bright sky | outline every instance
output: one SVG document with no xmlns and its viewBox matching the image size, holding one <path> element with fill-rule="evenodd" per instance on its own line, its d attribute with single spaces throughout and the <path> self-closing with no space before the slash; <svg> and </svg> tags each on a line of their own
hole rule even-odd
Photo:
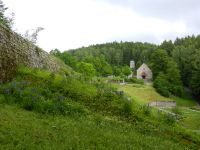
<svg viewBox="0 0 200 150">
<path fill-rule="evenodd" d="M 200 6 L 198 0 L 119 0 L 3 0 L 3 1 L 10 11 L 14 12 L 16 20 L 15 21 L 16 27 L 18 32 L 23 34 L 26 30 L 38 27 L 42 27 L 45 29 L 39 33 L 37 44 L 42 48 L 47 51 L 57 48 L 62 51 L 99 43 L 103 43 L 115 41 L 136 41 L 156 43 L 158 44 L 164 40 L 174 40 L 177 36 L 182 37 L 187 35 L 198 34 L 200 22 L 196 21 L 200 13 Z"/>
</svg>

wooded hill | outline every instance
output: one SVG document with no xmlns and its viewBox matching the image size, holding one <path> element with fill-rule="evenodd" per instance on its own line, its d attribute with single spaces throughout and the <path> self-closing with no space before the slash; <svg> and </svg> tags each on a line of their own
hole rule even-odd
<svg viewBox="0 0 200 150">
<path fill-rule="evenodd" d="M 65 63 L 73 68 L 78 72 L 82 72 L 78 66 L 80 66 L 80 62 L 90 64 L 93 71 L 92 75 L 105 76 L 111 75 L 113 74 L 117 76 L 122 75 L 127 75 L 130 73 L 129 66 L 130 60 L 134 60 L 137 68 L 143 63 L 147 63 L 149 65 L 153 72 L 154 81 L 157 91 L 166 96 L 173 94 L 181 96 L 183 93 L 183 89 L 182 85 L 191 89 L 193 94 L 197 97 L 200 95 L 200 82 L 198 78 L 200 75 L 200 35 L 196 36 L 190 36 L 182 38 L 177 38 L 174 42 L 170 41 L 164 41 L 161 45 L 157 45 L 148 43 L 135 42 L 117 42 L 102 44 L 93 45 L 88 47 L 84 47 L 77 49 L 66 51 L 62 53 L 56 49 L 49 52 L 62 59 Z"/>
</svg>

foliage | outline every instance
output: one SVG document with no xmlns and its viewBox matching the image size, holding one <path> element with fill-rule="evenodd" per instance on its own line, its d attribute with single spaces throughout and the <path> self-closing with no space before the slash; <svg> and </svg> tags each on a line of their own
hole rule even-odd
<svg viewBox="0 0 200 150">
<path fill-rule="evenodd" d="M 143 105 L 142 104 L 141 109 L 144 114 L 144 115 L 148 116 L 151 115 L 152 110 L 150 109 L 153 109 L 149 106 L 147 105 Z"/>
<path fill-rule="evenodd" d="M 168 56 L 172 56 L 172 52 L 174 48 L 174 45 L 172 41 L 170 40 L 168 41 L 163 41 L 163 42 L 160 46 L 160 48 L 165 50 L 167 52 Z"/>
<path fill-rule="evenodd" d="M 175 42 L 169 41 L 165 41 L 160 45 L 153 45 L 148 43 L 130 42 L 121 42 L 119 43 L 115 42 L 103 44 L 99 44 L 68 51 L 63 53 L 59 52 L 59 57 L 77 71 L 75 65 L 76 63 L 81 61 L 92 64 L 96 71 L 96 76 L 107 76 L 112 74 L 116 76 L 124 77 L 128 75 L 128 67 L 130 60 L 134 60 L 136 65 L 136 70 L 143 62 L 149 65 L 151 70 L 153 71 L 153 76 L 154 80 L 155 80 L 161 71 L 165 76 L 170 85 L 170 95 L 182 96 L 183 92 L 183 85 L 191 89 L 193 94 L 198 97 L 200 94 L 198 90 L 200 86 L 196 80 L 198 75 L 198 71 L 197 71 L 200 66 L 199 58 L 200 56 L 200 35 L 197 36 L 190 36 L 183 38 L 176 38 Z M 68 63 L 72 61 L 74 63 Z M 67 53 L 67 56 L 64 54 Z"/>
<path fill-rule="evenodd" d="M 198 74 L 198 70 L 200 66 L 199 56 L 200 58 L 200 37 L 199 35 L 197 36 L 190 36 L 183 38 L 177 38 L 174 43 L 175 47 L 173 51 L 172 55 L 174 59 L 177 63 L 181 73 L 181 78 L 185 86 L 191 88 L 193 94 L 198 97 L 200 94 L 199 90 L 200 85 L 197 78 Z"/>
<path fill-rule="evenodd" d="M 122 66 L 122 71 L 123 75 L 126 75 L 127 76 L 131 74 L 131 70 L 130 67 L 126 66 L 124 66 L 123 68 Z"/>
<path fill-rule="evenodd" d="M 0 0 L 0 24 L 2 24 L 6 26 L 7 27 L 9 27 L 9 20 L 4 14 L 7 9 L 3 3 L 3 2 L 4 1 Z"/>
<path fill-rule="evenodd" d="M 169 58 L 166 51 L 162 49 L 158 49 L 154 51 L 151 57 L 151 67 L 153 74 L 154 79 L 156 79 L 156 78 L 160 72 L 166 73 L 167 66 Z"/>
<path fill-rule="evenodd" d="M 106 62 L 108 61 L 106 61 L 104 56 L 101 56 L 97 57 L 87 57 L 82 61 L 86 61 L 85 62 L 93 64 L 94 68 L 96 69 L 98 77 L 99 76 L 107 76 L 112 75 L 113 71 L 111 66 Z"/>
<path fill-rule="evenodd" d="M 17 73 L 17 77 L 11 82 L 1 86 L 0 92 L 4 94 L 6 102 L 11 104 L 15 103 L 27 110 L 31 110 L 42 113 L 47 114 L 45 113 L 56 114 L 69 115 L 70 112 L 76 112 L 77 109 L 77 113 L 82 113 L 85 111 L 77 103 L 79 103 L 88 107 L 93 111 L 101 112 L 105 113 L 109 112 L 114 114 L 123 115 L 124 104 L 126 106 L 125 99 L 121 96 L 114 93 L 115 89 L 101 82 L 96 82 L 92 84 L 77 79 L 72 77 L 63 77 L 62 75 L 50 73 L 50 72 L 40 70 L 25 68 L 20 68 Z M 72 105 L 72 102 L 76 102 L 76 103 Z"/>
<path fill-rule="evenodd" d="M 159 93 L 164 96 L 169 97 L 170 95 L 170 84 L 167 79 L 165 75 L 162 73 L 160 73 L 156 78 L 154 81 L 154 86 L 158 93 Z"/>
<path fill-rule="evenodd" d="M 154 81 L 154 86 L 159 93 L 164 96 L 174 95 L 178 96 L 182 96 L 183 94 L 183 89 L 180 75 L 178 67 L 176 63 L 173 59 L 168 56 L 166 51 L 161 49 L 157 49 L 159 50 L 154 51 L 152 55 L 151 66 L 153 71 Z"/>
<path fill-rule="evenodd" d="M 30 144 L 30 149 L 47 148 L 51 142 L 51 148 L 59 149 L 63 147 L 84 148 L 97 147 L 102 148 L 102 144 L 107 144 L 106 148 L 110 147 L 111 149 L 116 148 L 116 144 L 114 141 L 119 138 L 117 147 L 126 148 L 127 144 L 123 144 L 122 140 L 126 140 L 135 141 L 134 145 L 131 144 L 127 147 L 150 148 L 154 149 L 158 139 L 162 142 L 167 140 L 168 147 L 184 149 L 182 148 L 195 148 L 200 144 L 198 139 L 192 134 L 187 134 L 182 131 L 171 128 L 173 124 L 166 125 L 165 122 L 170 121 L 161 114 L 162 121 L 157 120 L 157 118 L 152 117 L 150 108 L 144 107 L 142 108 L 135 104 L 133 99 L 129 100 L 122 95 L 117 95 L 114 88 L 108 84 L 105 84 L 99 81 L 92 83 L 78 80 L 72 77 L 65 77 L 61 75 L 41 70 L 26 68 L 20 68 L 15 79 L 11 82 L 0 86 L 0 91 L 2 96 L 0 96 L 1 102 L 0 107 L 6 103 L 6 109 L 0 109 L 1 126 L 0 130 L 1 134 L 0 139 L 1 144 L 0 148 L 6 149 L 8 145 L 11 149 L 14 146 L 20 149 L 29 148 Z M 8 112 L 11 107 L 7 105 L 8 104 L 15 104 L 30 111 L 38 112 L 38 114 L 17 109 Z M 141 138 L 147 142 L 146 145 L 140 145 Z M 14 134 L 7 133 L 5 128 L 9 128 Z M 185 144 L 184 141 L 190 141 L 190 145 Z M 12 123 L 7 123 L 10 118 Z M 110 141 L 106 142 L 105 138 L 109 139 Z M 54 114 L 54 118 L 50 115 L 47 114 Z M 175 141 L 180 141 L 178 145 Z M 13 136 L 16 139 L 13 141 Z M 50 136 L 52 138 L 46 138 Z M 38 136 L 40 140 L 38 142 Z M 61 117 L 63 115 L 66 117 Z"/>
<path fill-rule="evenodd" d="M 93 66 L 92 64 L 83 62 L 81 62 L 77 64 L 77 71 L 78 69 L 80 73 L 82 73 L 85 79 L 88 80 L 95 76 L 96 71 Z"/>
<path fill-rule="evenodd" d="M 32 43 L 35 44 L 37 43 L 38 33 L 42 31 L 43 30 L 45 29 L 42 27 L 37 27 L 36 29 L 28 30 L 26 31 L 24 35 L 22 35 L 23 37 Z"/>
<path fill-rule="evenodd" d="M 199 69 L 195 71 L 194 70 L 193 75 L 190 82 L 190 87 L 192 90 L 194 95 L 199 97 L 200 95 L 200 78 L 199 80 L 200 74 L 200 69 Z"/>
</svg>

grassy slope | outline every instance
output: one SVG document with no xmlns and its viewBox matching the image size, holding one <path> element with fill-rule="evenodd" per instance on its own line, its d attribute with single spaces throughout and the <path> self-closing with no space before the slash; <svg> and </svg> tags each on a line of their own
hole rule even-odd
<svg viewBox="0 0 200 150">
<path fill-rule="evenodd" d="M 132 97 L 139 103 L 145 104 L 146 103 L 153 101 L 172 101 L 172 100 L 176 101 L 178 106 L 194 106 L 198 103 L 193 100 L 185 99 L 184 98 L 172 97 L 170 98 L 164 97 L 157 93 L 154 88 L 150 85 L 146 85 L 132 84 L 123 85 L 115 84 L 114 86 L 121 90 L 122 90 L 127 94 Z"/>
<path fill-rule="evenodd" d="M 200 133 L 200 111 L 190 110 L 192 109 L 187 108 L 183 108 L 181 109 L 182 115 L 185 117 L 181 120 L 180 124 L 185 127 L 193 130 L 199 133 Z"/>
<path fill-rule="evenodd" d="M 92 90 L 90 85 L 85 85 L 77 81 L 72 82 L 68 81 L 66 87 L 61 86 L 64 80 L 62 76 L 58 75 L 53 76 L 47 72 L 30 70 L 25 69 L 21 71 L 17 79 L 18 82 L 14 82 L 6 86 L 6 92 L 11 92 L 5 100 L 4 96 L 0 95 L 0 149 L 167 149 L 198 149 L 200 146 L 199 135 L 194 134 L 175 125 L 166 124 L 168 120 L 161 115 L 161 118 L 157 118 L 144 114 L 143 110 L 137 110 L 135 106 L 131 115 L 126 115 L 118 113 L 121 109 L 121 102 L 118 102 L 113 99 L 109 101 L 112 95 L 109 95 L 101 93 L 104 98 L 99 97 L 100 101 L 98 99 L 87 101 L 95 90 Z M 67 98 L 60 104 L 65 104 L 66 107 L 57 104 L 55 94 L 59 94 L 59 99 L 62 93 Z M 40 100 L 37 104 L 41 107 L 39 110 L 30 100 L 20 96 L 23 95 L 34 100 L 35 96 L 39 96 Z M 65 115 L 46 113 L 48 114 L 42 114 L 45 110 L 61 112 L 66 111 Z M 33 104 L 33 111 L 27 111 L 21 108 L 29 108 Z M 24 100 L 12 98 L 12 95 L 20 97 Z M 26 87 L 22 87 L 16 83 L 22 83 Z M 29 84 L 24 84 L 27 79 Z M 26 100 L 31 103 L 27 105 Z M 91 93 L 88 96 L 89 88 Z"/>
<path fill-rule="evenodd" d="M 190 109 L 188 108 L 195 106 L 197 106 L 197 102 L 193 100 L 176 97 L 167 98 L 162 96 L 158 94 L 152 86 L 148 85 L 131 84 L 123 85 L 115 84 L 114 86 L 121 90 L 125 91 L 126 95 L 127 94 L 136 100 L 140 104 L 144 104 L 155 100 L 166 101 L 173 100 L 177 102 L 177 105 L 183 119 L 179 121 L 179 124 L 184 127 L 198 133 L 200 133 L 200 121 L 199 123 L 200 117 L 200 111 L 193 111 Z M 171 111 L 170 109 L 169 111 Z"/>
<path fill-rule="evenodd" d="M 154 132 L 145 134 L 145 130 L 138 131 L 137 127 L 127 123 L 118 121 L 113 119 L 107 119 L 104 117 L 97 115 L 90 115 L 92 116 L 74 118 L 68 117 L 44 115 L 26 111 L 15 106 L 4 105 L 0 105 L 0 149 L 44 149 L 102 149 L 160 149 L 184 149 L 190 146 L 190 142 L 183 144 L 184 140 L 180 141 L 174 137 L 174 139 L 170 136 L 159 134 L 155 134 Z M 198 147 L 192 147 L 195 149 Z"/>
</svg>

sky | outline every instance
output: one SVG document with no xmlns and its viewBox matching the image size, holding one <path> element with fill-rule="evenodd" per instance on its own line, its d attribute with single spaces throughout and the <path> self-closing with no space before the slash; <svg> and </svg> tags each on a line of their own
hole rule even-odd
<svg viewBox="0 0 200 150">
<path fill-rule="evenodd" d="M 15 12 L 15 20 L 14 31 L 24 34 L 26 30 L 36 29 L 38 27 L 42 27 L 45 29 L 39 33 L 37 44 L 46 51 L 49 51 L 56 48 L 62 51 L 91 45 L 115 41 L 119 41 L 148 42 L 158 44 L 165 40 L 175 40 L 176 37 L 183 37 L 189 35 L 195 35 L 199 34 L 200 21 L 199 17 L 200 13 L 200 0 L 3 0 L 4 3 L 9 9 L 7 13 Z"/>
</svg>

